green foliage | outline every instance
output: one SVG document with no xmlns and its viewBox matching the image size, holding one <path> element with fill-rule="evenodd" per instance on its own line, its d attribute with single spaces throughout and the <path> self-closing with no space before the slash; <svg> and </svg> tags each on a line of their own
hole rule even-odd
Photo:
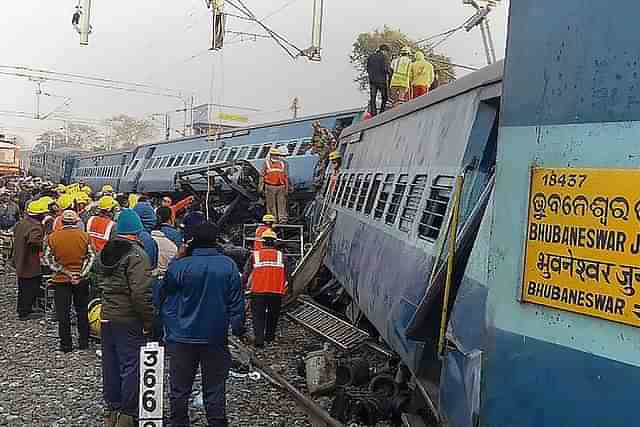
<svg viewBox="0 0 640 427">
<path fill-rule="evenodd" d="M 385 44 L 389 46 L 390 50 L 390 60 L 398 56 L 400 49 L 404 46 L 409 46 L 413 52 L 421 51 L 425 54 L 425 58 L 433 64 L 437 76 L 438 84 L 444 84 L 454 80 L 456 76 L 449 57 L 445 55 L 435 53 L 430 45 L 426 44 L 418 44 L 403 32 L 384 26 L 383 30 L 377 29 L 369 33 L 361 33 L 357 38 L 350 56 L 350 61 L 356 70 L 356 77 L 354 80 L 362 91 L 368 91 L 368 78 L 366 68 L 367 58 L 378 49 L 381 44 Z"/>
</svg>

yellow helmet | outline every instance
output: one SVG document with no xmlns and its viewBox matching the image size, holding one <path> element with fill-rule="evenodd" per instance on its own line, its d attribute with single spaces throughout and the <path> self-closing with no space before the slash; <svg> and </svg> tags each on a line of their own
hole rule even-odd
<svg viewBox="0 0 640 427">
<path fill-rule="evenodd" d="M 102 193 L 112 193 L 114 192 L 114 188 L 110 185 L 107 184 L 102 187 Z"/>
<path fill-rule="evenodd" d="M 281 156 L 281 152 L 279 148 L 275 147 L 271 147 L 269 153 L 271 155 Z"/>
<path fill-rule="evenodd" d="M 88 195 L 89 195 L 94 191 L 88 185 L 84 185 L 86 186 L 81 187 L 80 191 Z"/>
<path fill-rule="evenodd" d="M 114 209 L 117 205 L 116 201 L 113 197 L 109 196 L 104 196 L 99 199 L 98 204 L 99 209 L 104 210 L 110 210 Z"/>
<path fill-rule="evenodd" d="M 277 240 L 278 236 L 277 235 L 273 230 L 269 229 L 263 233 L 261 237 L 263 240 L 266 239 L 270 239 Z"/>
<path fill-rule="evenodd" d="M 66 191 L 66 187 L 62 184 L 58 184 L 56 188 L 56 191 L 59 193 L 65 193 Z"/>
<path fill-rule="evenodd" d="M 57 203 L 55 199 L 49 196 L 44 196 L 39 199 L 48 209 L 49 205 L 50 205 L 54 203 Z"/>
<path fill-rule="evenodd" d="M 100 299 L 93 299 L 88 305 L 88 316 L 90 332 L 92 336 L 96 337 L 100 337 L 102 316 L 102 303 Z"/>
<path fill-rule="evenodd" d="M 340 152 L 338 151 L 334 151 L 329 154 L 329 160 L 333 161 L 334 160 L 338 160 L 342 158 L 342 156 Z"/>
<path fill-rule="evenodd" d="M 48 213 L 49 211 L 48 203 L 47 203 L 41 199 L 39 199 L 29 203 L 27 207 L 27 213 L 32 215 L 43 214 Z"/>
<path fill-rule="evenodd" d="M 65 210 L 70 208 L 73 203 L 74 199 L 75 198 L 71 195 L 67 194 L 62 194 L 57 200 L 57 204 L 61 209 Z"/>
<path fill-rule="evenodd" d="M 271 214 L 267 214 L 263 216 L 262 221 L 265 223 L 275 223 L 276 221 L 275 216 Z"/>
<path fill-rule="evenodd" d="M 78 203 L 82 203 L 87 204 L 92 201 L 91 200 L 91 199 L 87 193 L 83 192 L 79 193 L 76 193 L 75 196 L 75 201 Z"/>
<path fill-rule="evenodd" d="M 140 197 L 140 195 L 131 193 L 128 198 L 128 207 L 131 209 L 133 209 L 137 203 Z"/>
</svg>

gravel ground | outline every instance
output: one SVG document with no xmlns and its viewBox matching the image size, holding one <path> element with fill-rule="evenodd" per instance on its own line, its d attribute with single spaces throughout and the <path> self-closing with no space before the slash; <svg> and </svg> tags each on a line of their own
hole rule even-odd
<svg viewBox="0 0 640 427">
<path fill-rule="evenodd" d="M 16 292 L 15 279 L 11 278 L 4 282 L 0 278 L 0 321 L 2 325 L 0 332 L 0 387 L 2 394 L 0 401 L 0 426 L 77 426 L 81 427 L 100 426 L 103 407 L 100 358 L 96 353 L 100 343 L 92 343 L 90 350 L 64 354 L 56 351 L 58 345 L 57 327 L 54 323 L 47 331 L 44 320 L 18 321 L 15 311 Z M 311 426 L 310 422 L 288 393 L 275 387 L 264 378 L 257 381 L 248 378 L 229 378 L 227 385 L 228 417 L 232 426 Z M 295 359 L 295 353 L 290 350 L 304 348 L 309 342 L 319 340 L 283 316 L 277 345 L 259 352 L 258 357 L 290 379 L 297 379 L 296 386 L 303 386 L 303 379 L 295 376 L 295 364 L 289 362 Z M 192 426 L 205 426 L 204 410 L 192 408 Z M 168 414 L 168 401 L 164 409 Z"/>
</svg>

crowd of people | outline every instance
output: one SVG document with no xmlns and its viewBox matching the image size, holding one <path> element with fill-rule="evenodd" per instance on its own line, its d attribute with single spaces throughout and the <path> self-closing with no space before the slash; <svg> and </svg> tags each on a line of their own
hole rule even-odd
<svg viewBox="0 0 640 427">
<path fill-rule="evenodd" d="M 408 46 L 402 47 L 397 57 L 390 61 L 390 47 L 383 43 L 367 60 L 367 69 L 370 91 L 370 99 L 368 113 L 372 116 L 385 111 L 389 106 L 394 107 L 407 101 L 427 94 L 434 84 L 436 77 L 433 65 L 425 59 L 424 53 L 418 50 L 414 54 Z M 380 93 L 381 101 L 380 110 L 377 104 L 378 93 Z"/>
<path fill-rule="evenodd" d="M 191 196 L 175 202 L 169 197 L 163 197 L 157 206 L 149 196 L 117 194 L 107 184 L 96 194 L 83 182 L 67 186 L 24 180 L 0 189 L 0 228 L 14 231 L 13 259 L 17 278 L 17 315 L 20 320 L 27 321 L 41 318 L 40 297 L 52 288 L 59 335 L 59 352 L 66 353 L 90 349 L 90 332 L 87 309 L 89 298 L 99 297 L 101 301 L 100 338 L 105 409 L 104 425 L 110 427 L 131 427 L 137 424 L 139 393 L 139 349 L 149 340 L 164 342 L 169 356 L 171 426 L 189 426 L 188 405 L 198 367 L 201 373 L 208 426 L 226 426 L 225 385 L 231 363 L 227 342 L 229 331 L 240 338 L 245 335 L 245 298 L 251 297 L 253 338 L 249 339 L 258 349 L 274 341 L 282 299 L 286 291 L 287 275 L 283 252 L 278 249 L 277 223 L 287 220 L 286 209 L 275 190 L 271 202 L 276 208 L 266 215 L 257 231 L 253 249 L 244 265 L 238 265 L 219 243 L 219 231 Z M 285 162 L 275 156 L 265 170 L 279 180 L 264 182 L 270 186 L 287 186 Z M 71 327 L 72 306 L 77 318 L 77 342 L 75 346 Z"/>
</svg>

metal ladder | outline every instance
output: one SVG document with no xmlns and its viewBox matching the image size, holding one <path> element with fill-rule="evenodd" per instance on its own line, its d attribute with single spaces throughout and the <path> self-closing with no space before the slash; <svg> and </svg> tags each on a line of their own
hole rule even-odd
<svg viewBox="0 0 640 427">
<path fill-rule="evenodd" d="M 370 338 L 370 335 L 327 311 L 314 303 L 310 302 L 308 298 L 300 298 L 301 305 L 294 311 L 287 315 L 297 322 L 323 337 L 344 351 L 350 351 L 357 347 L 362 343 Z"/>
</svg>

